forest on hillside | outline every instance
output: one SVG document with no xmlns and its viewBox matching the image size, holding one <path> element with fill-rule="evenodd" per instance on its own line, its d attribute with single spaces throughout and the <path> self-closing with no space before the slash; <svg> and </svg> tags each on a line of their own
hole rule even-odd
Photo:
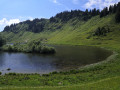
<svg viewBox="0 0 120 90">
<path fill-rule="evenodd" d="M 6 26 L 3 31 L 4 32 L 10 32 L 17 33 L 21 31 L 22 30 L 28 31 L 32 32 L 37 33 L 44 31 L 46 27 L 50 24 L 55 23 L 63 23 L 63 24 L 74 18 L 78 18 L 77 19 L 82 21 L 86 21 L 95 16 L 99 15 L 100 17 L 101 18 L 102 18 L 110 14 L 116 14 L 115 17 L 116 23 L 119 23 L 120 21 L 120 2 L 117 4 L 111 5 L 110 7 L 106 7 L 102 10 L 100 12 L 99 8 L 98 10 L 95 8 L 91 10 L 86 9 L 85 11 L 77 10 L 65 11 L 57 14 L 53 17 L 52 17 L 49 19 L 42 18 L 40 19 L 37 18 L 32 21 L 28 20 L 23 22 L 17 23 L 19 24 L 13 24 L 9 26 Z M 61 28 L 61 26 L 59 26 L 55 29 L 57 29 Z M 52 30 L 49 28 L 47 28 L 47 30 Z"/>
</svg>

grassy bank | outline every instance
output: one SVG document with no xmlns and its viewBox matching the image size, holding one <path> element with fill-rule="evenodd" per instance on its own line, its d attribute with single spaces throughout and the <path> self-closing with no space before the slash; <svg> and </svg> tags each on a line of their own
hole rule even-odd
<svg viewBox="0 0 120 90">
<path fill-rule="evenodd" d="M 120 81 L 120 77 L 118 76 L 119 77 L 115 77 L 104 79 L 96 82 L 80 85 L 66 86 L 67 87 L 63 86 L 54 87 L 56 86 L 52 87 L 47 87 L 49 86 L 43 87 L 7 87 L 1 89 L 3 89 L 14 90 L 12 89 L 17 90 L 92 90 L 90 89 L 99 90 L 105 90 L 103 89 L 108 90 L 119 90 L 120 88 L 120 84 L 119 86 Z"/>
</svg>

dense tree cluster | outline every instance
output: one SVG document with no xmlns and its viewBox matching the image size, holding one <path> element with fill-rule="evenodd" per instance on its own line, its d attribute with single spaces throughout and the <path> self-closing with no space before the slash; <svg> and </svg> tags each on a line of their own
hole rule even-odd
<svg viewBox="0 0 120 90">
<path fill-rule="evenodd" d="M 19 32 L 19 31 L 22 26 L 23 30 L 25 27 L 25 31 L 30 31 L 36 33 L 42 32 L 44 29 L 44 27 L 47 21 L 47 19 L 42 19 L 44 18 L 40 19 L 36 19 L 38 18 L 34 19 L 33 21 L 27 20 L 28 21 L 21 22 L 18 24 L 13 24 L 9 26 L 6 26 L 4 29 L 4 31 L 8 32 L 12 32 L 16 33 Z M 23 28 L 23 26 L 24 26 L 24 27 Z"/>
<path fill-rule="evenodd" d="M 30 31 L 36 33 L 42 32 L 44 29 L 44 27 L 46 23 L 46 19 L 33 19 L 35 20 L 31 21 L 30 20 L 24 23 L 27 23 L 28 25 L 27 31 Z"/>
<path fill-rule="evenodd" d="M 12 32 L 16 33 L 17 31 L 17 26 L 16 28 L 17 24 L 11 24 L 10 26 L 6 26 L 4 29 L 4 31 L 8 32 Z"/>
<path fill-rule="evenodd" d="M 105 36 L 106 36 L 106 34 L 110 32 L 110 29 L 107 27 L 98 27 L 95 31 L 94 36 L 102 36 L 100 35 Z"/>
<path fill-rule="evenodd" d="M 54 17 L 52 17 L 50 18 L 50 22 L 58 22 L 60 19 L 61 22 L 65 22 L 70 20 L 71 19 L 76 17 L 77 18 L 81 20 L 85 20 L 86 21 L 92 17 L 100 14 L 100 11 L 95 9 L 88 11 L 88 9 L 85 10 L 87 11 L 76 10 L 66 11 L 59 13 Z"/>
<path fill-rule="evenodd" d="M 100 16 L 101 18 L 108 15 L 108 14 L 112 14 L 113 12 L 113 14 L 119 12 L 120 12 L 119 7 L 120 9 L 120 2 L 117 4 L 111 5 L 110 7 L 106 7 L 101 11 Z"/>
</svg>

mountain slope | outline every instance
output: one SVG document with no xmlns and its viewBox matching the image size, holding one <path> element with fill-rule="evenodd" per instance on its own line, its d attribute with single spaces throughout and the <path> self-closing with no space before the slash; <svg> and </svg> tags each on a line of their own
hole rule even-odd
<svg viewBox="0 0 120 90">
<path fill-rule="evenodd" d="M 19 33 L 7 32 L 2 32 L 3 35 L 6 36 L 7 40 L 10 42 L 15 42 L 19 41 L 20 42 L 24 42 L 32 40 L 38 39 L 44 42 L 46 42 L 52 44 L 69 44 L 80 45 L 85 44 L 89 45 L 100 44 L 106 44 L 111 42 L 111 44 L 115 42 L 118 43 L 118 42 L 120 38 L 119 34 L 120 32 L 120 24 L 115 23 L 115 14 L 112 14 L 105 17 L 101 18 L 98 16 L 96 16 L 92 18 L 87 21 L 81 21 L 75 18 L 70 20 L 66 23 L 64 23 L 64 25 L 60 23 L 53 23 L 48 26 L 58 26 L 58 24 L 61 24 L 63 26 L 59 29 L 51 31 L 49 30 L 42 31 L 44 32 L 37 33 L 26 31 L 20 31 Z M 110 31 L 110 32 L 105 35 L 107 36 L 100 35 L 102 36 L 94 36 L 94 34 L 96 30 L 99 27 L 109 27 Z M 53 29 L 56 27 L 52 27 Z"/>
<path fill-rule="evenodd" d="M 57 14 L 49 19 L 43 19 L 45 18 L 37 19 L 37 18 L 32 21 L 29 20 L 8 26 L 5 27 L 2 33 L 6 38 L 8 42 L 14 42 L 18 41 L 21 42 L 25 42 L 36 39 L 40 39 L 42 41 L 54 44 L 81 44 L 83 43 L 88 45 L 89 44 L 94 44 L 94 42 L 100 44 L 101 42 L 99 41 L 103 40 L 101 41 L 109 40 L 114 41 L 117 39 L 115 38 L 119 38 L 119 24 L 118 24 L 120 21 L 120 2 L 117 3 L 119 4 L 114 4 L 113 6 L 107 7 L 105 8 L 101 11 L 94 9 L 93 9 L 89 11 L 88 10 L 87 8 L 86 11 L 77 10 L 65 11 Z M 112 34 L 112 38 L 111 36 Z M 116 37 L 117 35 L 118 37 Z"/>
</svg>

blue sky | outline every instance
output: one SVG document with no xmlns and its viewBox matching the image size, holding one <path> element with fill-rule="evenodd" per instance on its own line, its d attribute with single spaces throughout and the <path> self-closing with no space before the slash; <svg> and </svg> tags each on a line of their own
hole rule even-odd
<svg viewBox="0 0 120 90">
<path fill-rule="evenodd" d="M 29 19 L 31 20 L 35 18 L 50 18 L 50 17 L 55 15 L 60 12 L 67 10 L 72 10 L 79 9 L 84 11 L 86 8 L 89 9 L 96 8 L 101 9 L 107 6 L 112 5 L 120 1 L 120 0 L 0 0 L 0 13 L 1 11 L 0 20 L 0 30 L 1 32 L 6 25 L 10 25 L 14 23 L 20 23 L 18 22 L 23 21 Z"/>
</svg>

